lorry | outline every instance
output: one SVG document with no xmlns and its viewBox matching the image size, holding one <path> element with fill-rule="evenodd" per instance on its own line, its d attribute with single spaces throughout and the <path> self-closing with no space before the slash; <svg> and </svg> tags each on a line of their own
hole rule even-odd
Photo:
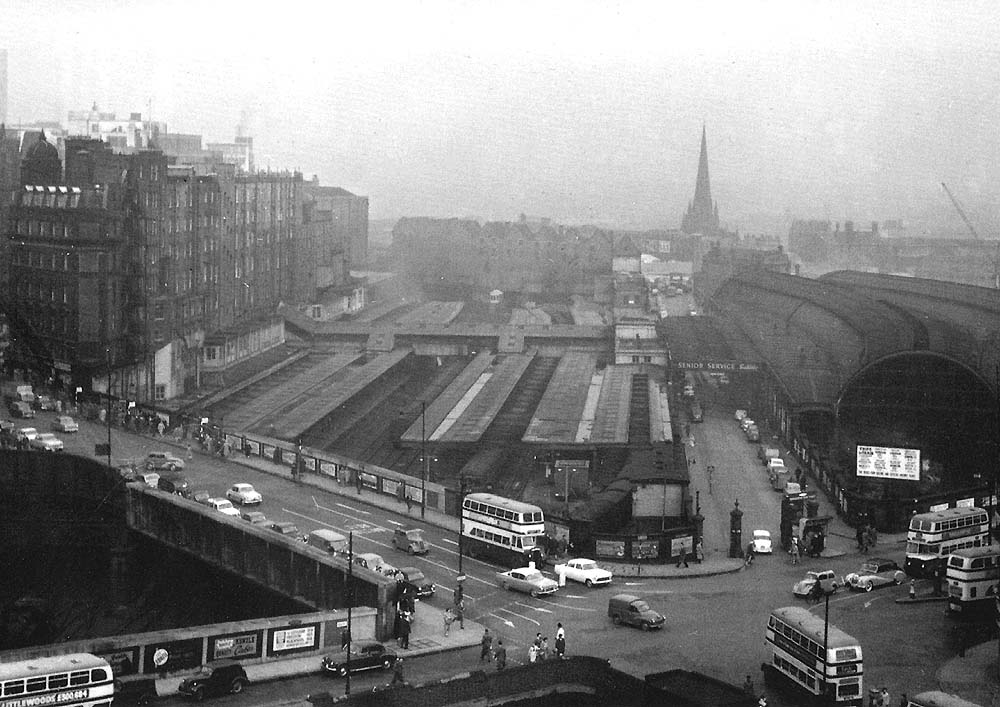
<svg viewBox="0 0 1000 707">
<path fill-rule="evenodd" d="M 0 390 L 6 402 L 24 402 L 33 406 L 35 401 L 35 397 L 32 386 L 22 381 L 5 381 L 0 386 Z"/>
</svg>

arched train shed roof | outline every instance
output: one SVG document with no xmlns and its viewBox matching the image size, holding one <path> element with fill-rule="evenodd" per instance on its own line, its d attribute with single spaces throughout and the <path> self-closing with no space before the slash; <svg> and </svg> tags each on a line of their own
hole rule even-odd
<svg viewBox="0 0 1000 707">
<path fill-rule="evenodd" d="M 1000 320 L 1000 294 L 995 290 L 928 280 L 843 271 L 812 279 L 778 273 L 757 271 L 740 273 L 725 281 L 710 299 L 709 310 L 750 339 L 797 409 L 832 408 L 845 383 L 860 369 L 872 362 L 899 352 L 921 351 L 939 354 L 962 363 L 995 386 Z"/>
</svg>

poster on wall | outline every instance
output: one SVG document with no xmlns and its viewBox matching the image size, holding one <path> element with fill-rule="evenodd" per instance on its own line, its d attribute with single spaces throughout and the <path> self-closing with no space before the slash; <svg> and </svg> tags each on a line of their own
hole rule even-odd
<svg viewBox="0 0 1000 707">
<path fill-rule="evenodd" d="M 202 665 L 202 652 L 203 642 L 201 638 L 192 639 L 146 644 L 144 654 L 143 673 L 168 672 L 190 668 L 194 668 Z"/>
<path fill-rule="evenodd" d="M 260 657 L 262 648 L 260 631 L 231 634 L 209 637 L 209 660 L 214 660 L 234 658 L 255 658 Z"/>
<path fill-rule="evenodd" d="M 111 666 L 115 676 L 133 675 L 138 673 L 139 665 L 139 646 L 118 648 L 110 652 L 94 651 L 94 654 L 106 660 Z"/>
<path fill-rule="evenodd" d="M 856 472 L 858 477 L 865 477 L 902 480 L 919 481 L 921 468 L 920 459 L 920 450 L 914 449 L 857 445 L 857 461 Z"/>
<path fill-rule="evenodd" d="M 319 624 L 309 624 L 279 629 L 271 629 L 270 634 L 270 646 L 269 653 L 273 655 L 301 651 L 308 651 L 318 648 Z"/>
</svg>

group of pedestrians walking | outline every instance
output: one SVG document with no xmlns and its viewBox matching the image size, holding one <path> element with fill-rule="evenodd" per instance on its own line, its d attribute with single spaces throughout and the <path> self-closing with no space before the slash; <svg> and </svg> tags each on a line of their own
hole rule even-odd
<svg viewBox="0 0 1000 707">
<path fill-rule="evenodd" d="M 565 659 L 566 641 L 566 632 L 561 622 L 557 622 L 555 636 L 554 651 L 550 652 L 548 637 L 538 632 L 528 647 L 528 662 L 533 663 L 549 659 Z M 495 662 L 497 671 L 505 670 L 507 663 L 507 649 L 502 639 L 498 639 L 494 647 L 494 638 L 489 628 L 485 628 L 480 643 L 480 652 L 479 663 Z"/>
</svg>

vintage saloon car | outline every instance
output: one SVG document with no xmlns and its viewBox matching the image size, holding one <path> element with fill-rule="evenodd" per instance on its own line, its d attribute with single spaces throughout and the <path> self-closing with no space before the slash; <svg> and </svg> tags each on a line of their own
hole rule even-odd
<svg viewBox="0 0 1000 707">
<path fill-rule="evenodd" d="M 340 651 L 327 655 L 322 658 L 321 664 L 324 671 L 340 676 L 346 676 L 350 673 L 379 668 L 388 670 L 393 667 L 397 659 L 396 654 L 379 643 L 373 642 L 358 642 L 351 645 L 351 651 L 349 657 L 347 651 Z"/>
<path fill-rule="evenodd" d="M 611 572 L 600 568 L 594 560 L 579 558 L 569 560 L 564 564 L 555 565 L 554 570 L 557 575 L 563 574 L 567 579 L 582 583 L 589 587 L 610 584 L 613 576 Z"/>
<path fill-rule="evenodd" d="M 832 570 L 825 570 L 823 571 L 809 571 L 805 578 L 796 583 L 793 587 L 793 592 L 796 596 L 805 597 L 809 596 L 818 581 L 824 593 L 834 593 L 843 583 L 835 574 Z"/>
<path fill-rule="evenodd" d="M 869 592 L 876 588 L 891 585 L 899 585 L 905 580 L 905 574 L 895 561 L 882 558 L 869 558 L 863 564 L 859 571 L 845 576 L 845 581 L 851 590 Z"/>
<path fill-rule="evenodd" d="M 559 587 L 557 582 L 544 576 L 539 570 L 533 568 L 525 567 L 497 573 L 496 577 L 498 585 L 501 589 L 518 591 L 529 594 L 533 597 L 555 593 Z"/>
</svg>

